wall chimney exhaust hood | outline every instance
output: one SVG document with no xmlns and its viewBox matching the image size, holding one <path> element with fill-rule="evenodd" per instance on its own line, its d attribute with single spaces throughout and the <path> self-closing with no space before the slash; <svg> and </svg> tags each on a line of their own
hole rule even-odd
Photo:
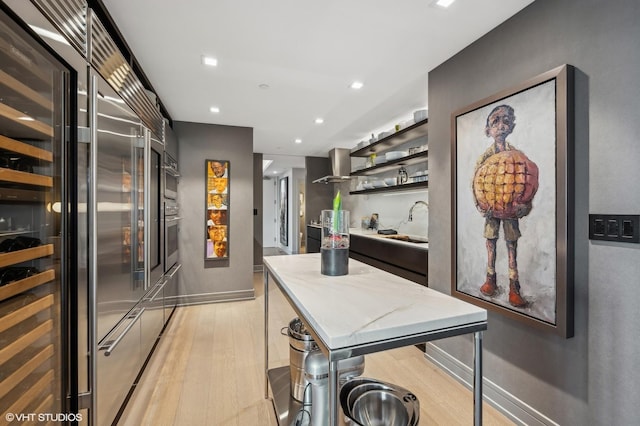
<svg viewBox="0 0 640 426">
<path fill-rule="evenodd" d="M 329 151 L 329 159 L 331 163 L 332 171 L 331 175 L 322 177 L 311 182 L 314 183 L 322 183 L 326 184 L 331 183 L 337 183 L 346 181 L 350 179 L 351 168 L 350 151 L 349 149 L 339 148 L 335 148 Z"/>
</svg>

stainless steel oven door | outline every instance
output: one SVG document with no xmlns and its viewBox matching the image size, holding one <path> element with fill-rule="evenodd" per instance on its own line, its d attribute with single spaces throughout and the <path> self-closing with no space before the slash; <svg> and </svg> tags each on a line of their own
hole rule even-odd
<svg viewBox="0 0 640 426">
<path fill-rule="evenodd" d="M 165 182 L 164 191 L 164 197 L 173 200 L 177 199 L 178 176 L 168 173 L 165 170 L 165 174 L 164 178 Z"/>
<path fill-rule="evenodd" d="M 165 212 L 164 259 L 164 263 L 165 273 L 172 268 L 177 262 L 179 258 L 178 253 L 178 237 L 179 225 L 181 218 L 179 215 L 179 211 L 176 203 L 167 199 L 165 202 Z"/>
<path fill-rule="evenodd" d="M 178 183 L 180 175 L 179 176 L 177 160 L 175 160 L 165 152 L 164 161 L 164 197 L 173 200 L 177 199 Z"/>
</svg>

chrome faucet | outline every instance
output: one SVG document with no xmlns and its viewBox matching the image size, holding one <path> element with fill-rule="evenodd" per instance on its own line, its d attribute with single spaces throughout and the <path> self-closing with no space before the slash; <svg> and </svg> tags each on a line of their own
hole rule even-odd
<svg viewBox="0 0 640 426">
<path fill-rule="evenodd" d="M 426 206 L 428 210 L 428 208 L 429 206 L 427 202 L 423 201 L 418 201 L 410 208 L 408 220 L 409 221 L 411 222 L 413 218 L 412 217 L 413 212 L 414 208 L 420 204 L 422 204 Z"/>
</svg>

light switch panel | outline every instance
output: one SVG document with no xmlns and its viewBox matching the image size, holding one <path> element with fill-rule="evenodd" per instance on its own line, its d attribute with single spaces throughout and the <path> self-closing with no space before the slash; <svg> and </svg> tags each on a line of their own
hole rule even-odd
<svg viewBox="0 0 640 426">
<path fill-rule="evenodd" d="M 640 215 L 619 215 L 589 214 L 589 239 L 595 240 L 616 241 L 621 242 L 640 243 Z"/>
</svg>

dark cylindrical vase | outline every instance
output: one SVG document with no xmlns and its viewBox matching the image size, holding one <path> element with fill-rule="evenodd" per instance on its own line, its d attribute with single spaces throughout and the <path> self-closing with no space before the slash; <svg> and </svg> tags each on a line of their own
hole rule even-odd
<svg viewBox="0 0 640 426">
<path fill-rule="evenodd" d="M 329 249 L 321 248 L 321 273 L 325 275 L 335 276 L 348 275 L 349 248 L 331 248 Z"/>
</svg>

